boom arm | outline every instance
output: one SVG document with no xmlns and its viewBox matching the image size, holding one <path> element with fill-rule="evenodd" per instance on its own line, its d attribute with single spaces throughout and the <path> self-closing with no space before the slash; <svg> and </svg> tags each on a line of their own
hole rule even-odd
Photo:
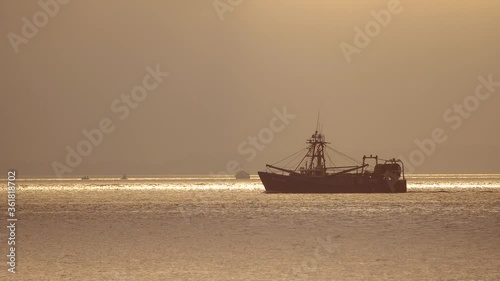
<svg viewBox="0 0 500 281">
<path fill-rule="evenodd" d="M 368 164 L 363 164 L 365 165 L 354 167 L 356 168 L 353 168 L 345 170 L 335 173 L 331 174 L 330 176 L 336 175 L 343 174 L 356 170 L 361 169 L 368 166 Z"/>
<path fill-rule="evenodd" d="M 298 174 L 298 173 L 292 170 L 288 170 L 288 169 L 281 168 L 267 164 L 266 163 L 266 167 L 271 168 L 282 171 L 287 172 L 291 174 Z"/>
</svg>

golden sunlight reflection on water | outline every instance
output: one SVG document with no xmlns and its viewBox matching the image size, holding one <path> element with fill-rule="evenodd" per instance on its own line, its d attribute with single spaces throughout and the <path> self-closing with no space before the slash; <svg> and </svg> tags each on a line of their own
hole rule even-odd
<svg viewBox="0 0 500 281">
<path fill-rule="evenodd" d="M 131 190 L 164 190 L 162 189 L 195 190 L 205 189 L 212 190 L 237 189 L 265 189 L 257 175 L 252 175 L 250 180 L 237 180 L 232 176 L 218 176 L 197 175 L 177 176 L 171 176 L 132 177 L 127 180 L 121 180 L 116 177 L 91 177 L 90 180 L 82 180 L 79 178 L 32 178 L 18 179 L 18 184 L 20 188 L 28 190 L 116 190 L 120 189 Z M 461 188 L 500 188 L 500 174 L 420 174 L 418 175 L 407 175 L 408 187 L 409 191 L 420 189 L 438 189 Z"/>
</svg>

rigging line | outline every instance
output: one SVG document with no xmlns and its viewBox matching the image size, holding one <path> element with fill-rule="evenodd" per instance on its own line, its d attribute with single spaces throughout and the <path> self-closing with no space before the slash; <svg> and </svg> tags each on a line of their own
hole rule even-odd
<svg viewBox="0 0 500 281">
<path fill-rule="evenodd" d="M 302 164 L 303 162 L 306 158 L 306 156 L 304 156 L 294 169 L 294 171 L 297 171 Z M 305 167 L 307 170 L 307 160 L 306 163 Z"/>
<path fill-rule="evenodd" d="M 275 165 L 283 161 L 284 161 L 289 158 L 295 156 L 295 155 L 300 153 L 307 149 L 308 148 L 304 148 L 297 152 L 292 154 L 292 155 L 287 156 L 286 158 L 282 159 L 277 162 L 276 162 L 271 165 Z"/>
<path fill-rule="evenodd" d="M 325 153 L 327 156 L 332 165 L 333 166 L 337 166 L 335 164 L 330 157 L 331 156 L 327 153 Z"/>
<path fill-rule="evenodd" d="M 289 164 L 295 161 L 298 157 L 302 155 L 303 154 L 297 154 L 295 157 L 286 164 L 285 163 L 285 167 L 288 167 Z M 299 164 L 300 166 L 300 163 Z"/>
<path fill-rule="evenodd" d="M 310 151 L 311 151 L 311 147 L 307 147 L 307 149 L 306 147 L 307 151 L 306 153 L 301 160 L 297 165 L 294 170 L 295 172 L 298 168 L 299 170 L 299 168 L 303 162 L 307 157 Z M 307 168 L 307 160 L 306 162 L 306 170 Z"/>
<path fill-rule="evenodd" d="M 341 152 L 336 150 L 329 146 L 326 147 L 328 148 L 339 154 L 344 157 L 352 161 L 357 164 L 359 164 L 361 163 L 357 160 Z"/>
</svg>

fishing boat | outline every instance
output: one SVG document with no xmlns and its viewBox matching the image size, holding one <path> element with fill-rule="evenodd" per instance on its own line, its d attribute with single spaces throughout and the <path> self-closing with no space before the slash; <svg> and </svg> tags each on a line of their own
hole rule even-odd
<svg viewBox="0 0 500 281">
<path fill-rule="evenodd" d="M 128 178 L 124 173 L 121 178 L 121 180 L 127 180 Z"/>
<path fill-rule="evenodd" d="M 89 180 L 90 179 L 89 176 L 84 176 L 80 178 L 82 179 L 80 180 Z"/>
<path fill-rule="evenodd" d="M 317 130 L 307 141 L 308 147 L 278 162 L 279 163 L 294 156 L 300 160 L 298 164 L 294 163 L 289 167 L 280 167 L 275 164 L 266 166 L 266 171 L 259 171 L 258 174 L 267 192 L 272 193 L 401 193 L 407 191 L 406 180 L 404 174 L 404 164 L 401 160 L 393 159 L 384 160 L 376 156 L 363 156 L 362 163 L 328 146 L 324 135 Z M 357 164 L 349 166 L 334 166 L 327 151 L 331 150 Z M 302 158 L 298 158 L 300 152 L 305 153 Z M 331 165 L 327 166 L 327 158 Z"/>
<path fill-rule="evenodd" d="M 242 170 L 238 171 L 235 175 L 235 178 L 238 179 L 250 179 L 250 174 Z"/>
</svg>

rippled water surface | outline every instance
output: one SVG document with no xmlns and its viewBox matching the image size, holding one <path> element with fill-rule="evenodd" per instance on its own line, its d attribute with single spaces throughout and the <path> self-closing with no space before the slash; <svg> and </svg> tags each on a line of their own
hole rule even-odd
<svg viewBox="0 0 500 281">
<path fill-rule="evenodd" d="M 120 179 L 111 177 L 95 178 L 85 181 L 78 179 L 19 179 L 17 192 L 19 217 L 18 226 L 18 272 L 15 277 L 20 280 L 388 280 L 500 280 L 500 175 L 408 175 L 408 194 L 266 194 L 258 177 L 254 176 L 249 180 L 236 180 L 231 177 L 201 176 L 179 176 Z M 6 189 L 1 189 L 2 200 L 6 200 Z"/>
</svg>

